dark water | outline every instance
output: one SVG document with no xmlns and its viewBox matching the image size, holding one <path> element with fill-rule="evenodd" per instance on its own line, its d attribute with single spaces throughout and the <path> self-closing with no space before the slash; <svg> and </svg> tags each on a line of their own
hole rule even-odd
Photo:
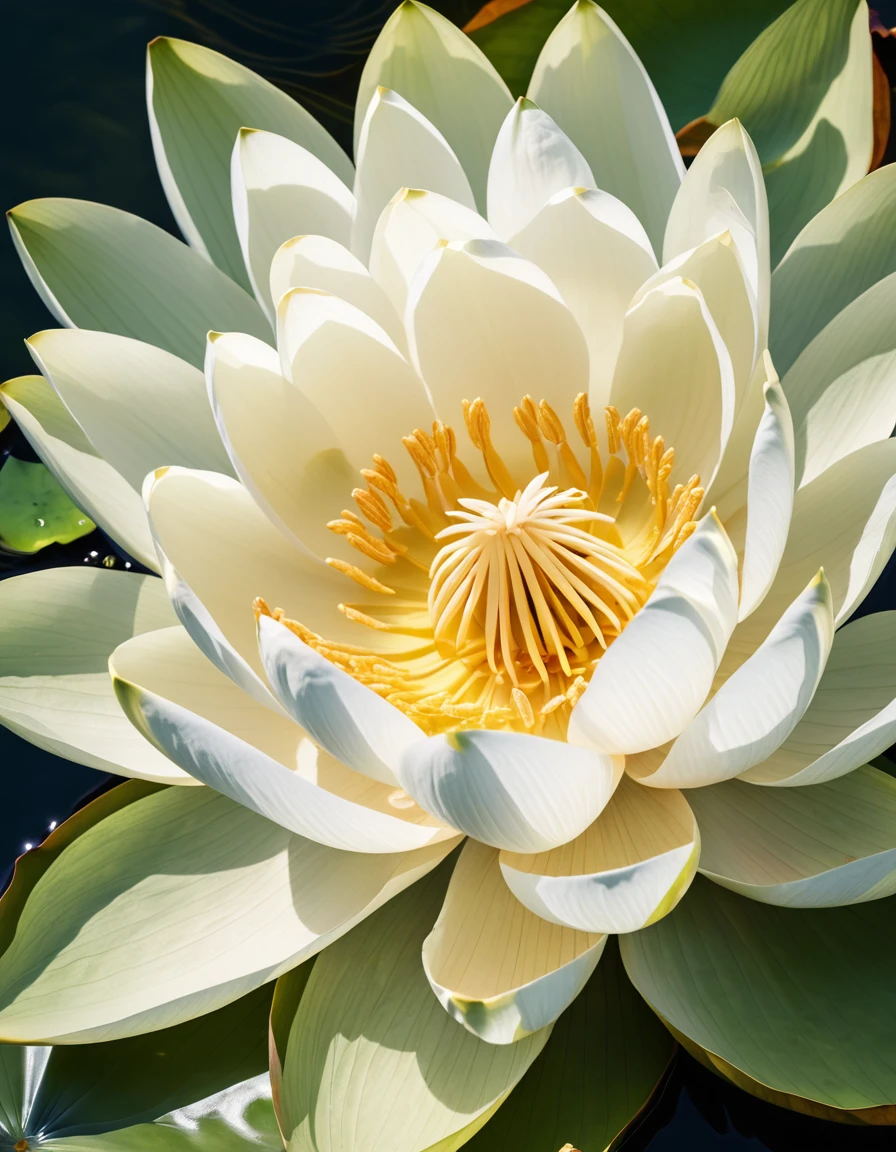
<svg viewBox="0 0 896 1152">
<path fill-rule="evenodd" d="M 0 7 L 0 82 L 5 88 L 4 141 L 0 158 L 0 202 L 6 208 L 36 196 L 67 196 L 99 200 L 140 215 L 172 231 L 177 231 L 155 175 L 144 104 L 144 55 L 146 42 L 156 35 L 181 36 L 218 49 L 261 72 L 304 103 L 348 149 L 354 96 L 366 52 L 395 0 L 326 0 L 319 4 L 271 0 L 34 0 Z M 869 1130 L 809 1120 L 757 1101 L 718 1079 L 685 1055 L 679 1057 L 654 1105 L 625 1145 L 654 1152 L 737 1152 L 836 1149 L 843 1152 L 896 1148 L 893 1130 Z M 111 784 L 111 777 L 56 759 L 0 728 L 0 888 L 14 858 L 93 792 Z M 0 370 L 3 379 L 35 370 L 21 340 L 52 322 L 25 279 L 8 239 L 0 242 Z M 68 546 L 48 548 L 34 561 L 0 554 L 0 578 L 39 565 L 101 563 L 115 551 L 99 532 Z M 896 564 L 890 564 L 862 611 L 896 607 Z M 429 0 L 455 23 L 464 24 L 480 6 L 477 0 Z M 20 437 L 11 429 L 0 437 L 0 452 L 28 455 Z M 896 0 L 878 7 L 887 24 L 896 23 Z"/>
</svg>

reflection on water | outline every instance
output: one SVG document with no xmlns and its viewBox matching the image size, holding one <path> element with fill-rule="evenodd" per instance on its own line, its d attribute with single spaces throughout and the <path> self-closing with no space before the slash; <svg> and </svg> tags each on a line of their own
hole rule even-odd
<svg viewBox="0 0 896 1152">
<path fill-rule="evenodd" d="M 99 200 L 140 215 L 172 231 L 176 230 L 155 173 L 144 105 L 144 45 L 155 35 L 181 36 L 220 50 L 259 71 L 305 104 L 349 150 L 354 96 L 366 52 L 395 0 L 180 0 L 46 0 L 16 6 L 12 29 L 7 15 L 0 70 L 9 83 L 0 194 L 4 208 L 36 196 L 67 196 Z M 631 1152 L 737 1152 L 767 1148 L 777 1152 L 799 1149 L 875 1150 L 896 1147 L 892 1132 L 841 1126 L 803 1118 L 757 1101 L 713 1076 L 687 1056 L 678 1058 L 657 1100 L 624 1145 Z M 0 880 L 25 843 L 38 841 L 88 793 L 112 781 L 99 773 L 61 761 L 0 728 L 0 761 L 4 766 L 4 795 L 0 810 Z M 0 349 L 3 378 L 34 370 L 21 339 L 53 322 L 28 285 L 9 242 L 0 245 Z M 99 532 L 65 548 L 53 547 L 40 555 L 40 564 L 97 563 L 115 552 Z M 462 26 L 480 6 L 478 0 L 430 0 L 440 11 Z M 892 563 L 865 605 L 876 610 L 892 607 L 895 572 Z M 14 432 L 6 432 L 0 447 L 26 453 Z M 0 577 L 15 569 L 20 562 L 0 557 Z"/>
</svg>

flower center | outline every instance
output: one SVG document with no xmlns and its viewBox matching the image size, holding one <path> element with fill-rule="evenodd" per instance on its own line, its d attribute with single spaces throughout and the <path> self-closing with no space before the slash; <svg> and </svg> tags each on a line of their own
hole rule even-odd
<svg viewBox="0 0 896 1152">
<path fill-rule="evenodd" d="M 492 443 L 490 418 L 482 399 L 463 403 L 466 432 L 483 465 L 478 478 L 458 457 L 454 430 L 437 421 L 431 434 L 419 429 L 403 440 L 419 475 L 423 499 L 404 495 L 394 469 L 379 455 L 362 474 L 368 485 L 352 492 L 358 512 L 346 511 L 328 526 L 360 553 L 360 564 L 333 557 L 326 562 L 361 585 L 365 597 L 339 607 L 349 619 L 377 632 L 379 643 L 364 647 L 330 642 L 277 610 L 275 615 L 319 652 L 396 705 L 430 734 L 467 727 L 508 727 L 563 737 L 570 712 L 602 654 L 648 599 L 665 564 L 692 530 L 703 492 L 697 476 L 669 491 L 674 455 L 661 436 L 651 437 L 648 418 L 636 409 L 622 418 L 614 408 L 606 408 L 606 455 L 602 457 L 586 396 L 578 396 L 572 414 L 583 448 L 574 451 L 559 417 L 549 405 L 526 396 L 514 412 L 515 424 L 527 441 L 533 464 L 516 454 L 505 460 Z M 262 600 L 255 610 L 270 612 Z"/>
</svg>

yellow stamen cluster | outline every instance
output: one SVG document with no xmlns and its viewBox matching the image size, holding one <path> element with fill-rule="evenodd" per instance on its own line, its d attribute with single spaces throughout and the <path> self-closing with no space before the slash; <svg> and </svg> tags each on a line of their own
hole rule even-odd
<svg viewBox="0 0 896 1152">
<path fill-rule="evenodd" d="M 356 507 L 328 525 L 360 554 L 360 563 L 333 558 L 326 561 L 375 597 L 339 607 L 348 618 L 384 636 L 374 647 L 330 642 L 277 610 L 273 614 L 320 653 L 397 706 L 430 733 L 469 727 L 507 727 L 563 736 L 570 709 L 582 693 L 599 657 L 647 600 L 666 562 L 692 531 L 703 493 L 698 476 L 669 490 L 675 455 L 660 436 L 651 437 L 648 417 L 636 409 L 622 417 L 613 407 L 606 408 L 606 458 L 601 451 L 586 395 L 576 397 L 572 418 L 585 452 L 572 448 L 557 412 L 527 395 L 514 410 L 515 423 L 529 444 L 536 476 L 522 458 L 505 459 L 494 446 L 489 413 L 481 398 L 462 404 L 467 436 L 483 462 L 478 479 L 458 457 L 455 431 L 438 421 L 430 433 L 417 429 L 402 441 L 421 478 L 422 500 L 402 492 L 396 471 L 380 455 L 362 473 L 367 486 L 353 490 Z M 258 600 L 255 611 L 271 614 L 266 604 Z"/>
</svg>

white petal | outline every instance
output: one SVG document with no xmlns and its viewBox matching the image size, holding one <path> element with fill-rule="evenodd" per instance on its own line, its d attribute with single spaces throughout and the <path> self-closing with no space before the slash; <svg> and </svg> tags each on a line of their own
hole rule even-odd
<svg viewBox="0 0 896 1152">
<path fill-rule="evenodd" d="M 704 836 L 699 870 L 715 882 L 760 902 L 795 908 L 825 908 L 891 896 L 896 888 L 896 779 L 867 765 L 837 780 L 807 788 L 779 789 L 753 788 L 736 780 L 688 794 Z"/>
<path fill-rule="evenodd" d="M 158 467 L 176 465 L 228 472 L 231 466 L 219 438 L 212 415 L 202 372 L 179 358 L 152 345 L 109 333 L 67 329 L 50 329 L 34 336 L 27 342 L 33 357 L 98 452 L 138 491 L 146 475 Z"/>
<path fill-rule="evenodd" d="M 0 719 L 5 726 L 43 749 L 101 771 L 169 783 L 191 783 L 191 779 L 158 752 L 130 725 L 115 698 L 106 662 L 113 649 L 129 637 L 172 625 L 174 617 L 162 582 L 156 578 L 103 569 L 65 567 L 40 571 L 4 580 L 0 585 Z"/>
<path fill-rule="evenodd" d="M 376 223 L 383 209 L 401 187 L 418 187 L 441 193 L 471 208 L 475 208 L 473 193 L 459 161 L 443 136 L 429 121 L 400 95 L 385 88 L 378 88 L 370 101 L 364 120 L 357 149 L 357 167 L 354 190 L 356 202 L 356 213 L 352 231 L 352 251 L 365 262 L 369 256 Z"/>
<path fill-rule="evenodd" d="M 205 371 L 216 422 L 237 475 L 272 521 L 297 544 L 323 557 L 333 554 L 337 539 L 325 526 L 347 506 L 359 475 L 346 459 L 337 436 L 304 393 L 282 377 L 278 353 L 262 342 L 238 333 L 210 335 Z"/>
<path fill-rule="evenodd" d="M 301 235 L 287 241 L 276 252 L 270 267 L 270 294 L 275 303 L 292 287 L 315 288 L 335 295 L 361 309 L 386 331 L 398 348 L 404 353 L 406 340 L 400 315 L 384 291 L 364 265 L 343 245 L 325 236 Z"/>
<path fill-rule="evenodd" d="M 838 460 L 858 448 L 890 436 L 896 421 L 896 336 L 892 319 L 896 311 L 896 273 L 878 282 L 844 308 L 805 348 L 782 381 L 793 414 L 797 454 L 797 473 L 799 484 L 806 484 Z"/>
<path fill-rule="evenodd" d="M 521 852 L 542 852 L 574 838 L 588 826 L 607 803 L 622 773 L 622 760 L 568 744 L 530 735 L 499 731 L 471 730 L 431 737 L 405 747 L 397 772 L 400 784 L 421 807 L 442 821 L 491 846 Z"/>
<path fill-rule="evenodd" d="M 270 294 L 269 283 L 272 258 L 281 244 L 293 237 L 307 233 L 321 234 L 343 245 L 350 242 L 355 198 L 337 174 L 307 149 L 282 136 L 249 128 L 241 128 L 233 149 L 231 175 L 234 220 L 249 279 L 257 299 L 273 324 L 277 297 Z"/>
<path fill-rule="evenodd" d="M 529 100 L 521 98 L 509 112 L 497 137 L 489 168 L 488 191 L 488 218 L 491 225 L 502 239 L 507 241 L 525 226 L 556 193 L 572 188 L 595 189 L 594 178 L 585 158 L 548 115 Z"/>
<path fill-rule="evenodd" d="M 653 85 L 632 48 L 610 17 L 590 0 L 575 4 L 548 37 L 535 66 L 527 95 L 553 117 L 584 155 L 600 188 L 620 198 L 633 209 L 648 232 L 655 249 L 659 253 L 668 214 L 684 174 L 684 166 L 668 120 Z"/>
<path fill-rule="evenodd" d="M 346 301 L 316 290 L 296 288 L 289 291 L 278 305 L 278 342 L 283 373 L 307 397 L 340 438 L 340 445 L 355 469 L 370 467 L 373 454 L 384 455 L 407 486 L 420 482 L 415 468 L 401 440 L 418 428 L 430 428 L 434 414 L 422 382 L 384 331 L 367 315 Z"/>
<path fill-rule="evenodd" d="M 568 189 L 555 195 L 520 232 L 510 238 L 509 246 L 545 271 L 558 289 L 585 336 L 590 360 L 590 397 L 593 408 L 598 411 L 608 403 L 612 377 L 622 340 L 625 314 L 636 291 L 657 270 L 656 259 L 644 228 L 629 208 L 607 192 Z"/>
<path fill-rule="evenodd" d="M 575 840 L 549 852 L 530 856 L 501 852 L 501 871 L 514 894 L 537 916 L 585 932 L 619 933 L 640 930 L 670 912 L 686 891 L 696 871 L 700 848 L 699 832 L 691 810 L 680 792 L 647 790 L 625 776 L 600 817 Z"/>
<path fill-rule="evenodd" d="M 762 600 L 773 582 L 786 545 L 793 510 L 795 473 L 793 425 L 786 398 L 780 384 L 770 382 L 764 388 L 765 410 L 757 431 L 750 460 L 739 614 L 740 621 L 746 618 Z"/>
<path fill-rule="evenodd" d="M 208 662 L 181 628 L 174 628 L 126 643 L 113 652 L 110 663 L 116 694 L 132 723 L 163 753 L 196 779 L 293 832 L 336 849 L 377 854 L 413 850 L 456 835 L 404 800 L 404 809 L 391 802 L 396 788 L 376 783 L 348 769 L 315 747 L 298 726 L 254 701 Z"/>
<path fill-rule="evenodd" d="M 400 711 L 305 644 L 284 625 L 262 615 L 258 622 L 258 641 L 265 670 L 276 695 L 290 715 L 309 732 L 322 747 L 355 771 L 393 787 L 399 784 L 398 767 L 403 751 L 423 737 L 421 730 Z"/>
<path fill-rule="evenodd" d="M 370 271 L 389 297 L 400 317 L 405 315 L 409 286 L 423 260 L 441 240 L 498 239 L 485 219 L 469 208 L 435 192 L 404 188 L 397 193 L 383 211 L 377 223 L 370 254 Z"/>
<path fill-rule="evenodd" d="M 106 532 L 127 553 L 151 570 L 157 570 L 158 564 L 140 494 L 97 452 L 50 385 L 42 376 L 34 375 L 7 381 L 0 389 L 0 398 L 35 451 L 75 504 Z"/>
<path fill-rule="evenodd" d="M 754 784 L 797 786 L 830 780 L 843 775 L 880 754 L 896 740 L 896 612 L 885 612 L 866 616 L 847 625 L 836 633 L 828 662 L 812 702 L 792 734 L 770 758 L 744 774 L 744 779 Z"/>
<path fill-rule="evenodd" d="M 733 424 L 736 402 L 732 362 L 698 288 L 680 277 L 659 285 L 631 308 L 625 318 L 623 339 L 612 383 L 610 400 L 623 416 L 635 407 L 649 417 L 651 436 L 663 435 L 666 447 L 676 450 L 672 481 L 686 482 L 694 473 L 708 489 L 718 467 Z"/>
<path fill-rule="evenodd" d="M 667 565 L 652 596 L 601 658 L 586 690 L 570 717 L 569 740 L 612 753 L 638 753 L 665 743 L 679 734 L 704 702 L 737 617 L 737 561 L 735 552 L 714 513 L 705 517 Z"/>
<path fill-rule="evenodd" d="M 582 332 L 545 273 L 499 242 L 475 240 L 442 246 L 423 263 L 410 290 L 406 320 L 412 357 L 426 383 L 437 411 L 446 424 L 457 423 L 463 399 L 483 398 L 490 412 L 492 436 L 498 451 L 531 462 L 530 446 L 515 425 L 511 412 L 526 394 L 549 401 L 562 420 L 569 420 L 575 396 L 588 388 L 588 352 Z"/>
<path fill-rule="evenodd" d="M 719 128 L 702 147 L 685 175 L 669 215 L 663 246 L 663 261 L 668 261 L 722 231 L 730 233 L 740 255 L 757 308 L 758 324 L 758 349 L 764 348 L 767 342 L 769 321 L 770 269 L 768 207 L 761 165 L 753 143 L 739 121 L 731 120 Z"/>
<path fill-rule="evenodd" d="M 553 1022 L 581 991 L 599 961 L 607 936 L 588 934 L 546 922 L 517 901 L 502 879 L 498 850 L 469 839 L 457 860 L 439 917 L 423 945 L 423 966 L 434 992 L 449 1014 L 482 1040 L 495 1044 L 510 1044 Z"/>
<path fill-rule="evenodd" d="M 675 741 L 661 766 L 652 774 L 643 777 L 641 782 L 652 787 L 695 788 L 734 777 L 768 758 L 791 733 L 813 698 L 827 661 L 833 639 L 834 630 L 830 588 L 821 573 L 784 614 L 763 644 L 724 684 Z"/>
<path fill-rule="evenodd" d="M 494 67 L 472 40 L 432 8 L 419 2 L 401 3 L 384 26 L 369 55 L 360 81 L 355 114 L 355 152 L 358 156 L 363 120 L 378 85 L 397 91 L 437 127 L 457 155 L 483 208 L 489 161 L 498 130 L 513 101 L 509 91 Z"/>
</svg>

